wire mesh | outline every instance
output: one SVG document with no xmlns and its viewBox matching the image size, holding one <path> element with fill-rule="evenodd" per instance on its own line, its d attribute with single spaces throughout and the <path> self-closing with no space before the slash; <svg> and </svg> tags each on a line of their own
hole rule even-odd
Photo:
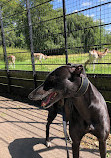
<svg viewBox="0 0 111 158">
<path fill-rule="evenodd" d="M 110 61 L 111 57 L 110 52 L 110 36 L 111 20 L 110 16 L 111 8 L 111 1 L 106 0 L 96 1 L 95 0 L 91 1 L 87 1 L 81 0 L 77 1 L 73 0 L 72 1 L 68 0 L 67 3 L 66 7 L 67 13 L 67 29 L 68 33 L 67 41 L 68 39 L 68 44 L 69 62 L 78 63 L 82 63 L 84 66 L 86 61 L 87 63 L 86 72 L 89 73 L 110 74 L 111 72 L 111 68 Z M 89 59 L 90 59 L 89 55 L 90 53 L 93 49 L 100 52 L 101 52 L 102 57 L 98 56 L 90 61 Z M 109 50 L 107 54 L 103 54 L 105 48 L 109 48 L 107 49 Z"/>
<path fill-rule="evenodd" d="M 32 26 L 34 55 L 35 63 L 35 71 L 51 71 L 57 67 L 66 64 L 66 47 L 68 54 L 68 62 L 75 63 L 79 63 L 84 65 L 89 59 L 89 55 L 92 50 L 102 52 L 102 57 L 98 56 L 96 60 L 89 61 L 86 67 L 86 73 L 105 74 L 111 74 L 111 51 L 110 53 L 111 45 L 111 1 L 109 0 L 72 0 L 65 0 L 66 21 L 66 32 L 64 32 L 64 23 L 63 0 L 40 0 L 42 1 L 34 0 L 29 0 L 31 17 Z M 29 26 L 28 22 L 26 0 L 19 0 L 15 2 L 14 0 L 8 1 L 2 0 L 2 14 L 5 36 L 6 44 L 7 56 L 15 56 L 15 68 L 12 62 L 8 57 L 9 67 L 10 70 L 32 70 L 32 66 L 30 48 L 30 37 Z M 4 54 L 2 48 L 2 41 L 0 37 L 0 69 L 5 69 Z M 103 54 L 106 47 L 108 50 L 108 54 Z"/>
</svg>

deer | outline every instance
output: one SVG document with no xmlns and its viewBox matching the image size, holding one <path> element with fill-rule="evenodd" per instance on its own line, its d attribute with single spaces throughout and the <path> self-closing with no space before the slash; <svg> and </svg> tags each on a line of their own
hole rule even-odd
<svg viewBox="0 0 111 158">
<path fill-rule="evenodd" d="M 39 59 L 40 63 L 42 63 L 42 58 L 43 60 L 47 59 L 47 55 L 45 55 L 41 53 L 34 53 L 34 57 L 38 59 Z"/>
<path fill-rule="evenodd" d="M 15 67 L 15 63 L 16 57 L 14 55 L 10 55 L 7 57 L 9 62 L 9 66 L 13 67 L 14 69 Z"/>
<path fill-rule="evenodd" d="M 108 49 L 106 47 L 104 51 L 105 52 L 101 52 L 96 50 L 89 51 L 89 58 L 85 63 L 84 67 L 86 68 L 84 69 L 88 69 L 86 67 L 88 63 L 93 63 L 93 72 L 95 69 L 95 64 L 94 63 L 99 60 L 100 60 L 108 53 Z"/>
</svg>

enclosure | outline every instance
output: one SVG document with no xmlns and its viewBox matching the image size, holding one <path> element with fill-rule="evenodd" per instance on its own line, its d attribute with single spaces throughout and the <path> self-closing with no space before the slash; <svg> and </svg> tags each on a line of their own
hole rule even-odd
<svg viewBox="0 0 111 158">
<path fill-rule="evenodd" d="M 1 148 L 0 155 L 4 156 L 21 157 L 21 158 L 25 155 L 21 152 L 26 153 L 28 158 L 32 157 L 32 155 L 40 157 L 57 157 L 58 152 L 58 157 L 65 157 L 66 155 L 63 136 L 61 121 L 61 115 L 58 115 L 54 123 L 51 133 L 52 141 L 54 142 L 52 148 L 48 149 L 44 146 L 44 140 L 47 111 L 42 109 L 38 106 L 26 99 L 30 92 L 44 81 L 49 72 L 62 65 L 65 65 L 69 63 L 82 64 L 85 68 L 86 73 L 89 79 L 103 95 L 107 103 L 110 117 L 111 119 L 111 0 L 0 0 L 0 29 L 1 33 L 0 38 L 0 100 L 1 108 L 0 106 L 1 129 Z M 98 145 L 96 139 L 88 134 L 82 141 L 81 155 L 88 157 L 99 157 L 98 150 Z M 110 157 L 111 151 L 111 134 L 107 143 L 107 157 Z M 94 58 L 90 59 L 92 52 L 100 53 Z M 70 144 L 68 144 L 69 146 L 70 155 L 72 155 Z M 17 100 L 16 95 L 21 97 Z M 88 155 L 88 149 L 90 152 L 91 156 Z M 108 51 L 104 51 L 107 47 Z M 35 143 L 37 146 L 34 148 Z M 58 134 L 61 134 L 59 138 Z M 57 150 L 57 153 L 53 152 Z M 59 141 L 55 140 L 59 139 Z"/>
<path fill-rule="evenodd" d="M 81 64 L 85 65 L 85 63 L 89 58 L 89 53 L 93 50 L 97 51 L 102 52 L 103 56 L 93 62 L 89 62 L 87 65 L 86 72 L 89 78 L 94 84 L 102 93 L 107 101 L 111 101 L 111 58 L 111 1 L 109 0 L 52 0 L 54 1 L 48 0 L 16 0 L 18 1 L 12 0 L 1 0 L 0 5 L 1 32 L 0 41 L 0 91 L 6 91 L 24 95 L 27 96 L 30 91 L 44 81 L 46 75 L 57 67 L 69 63 Z M 36 53 L 42 53 L 42 57 L 34 55 Z M 15 63 L 13 65 L 12 59 L 14 55 L 15 59 Z M 104 52 L 107 47 L 108 51 L 105 55 Z"/>
</svg>

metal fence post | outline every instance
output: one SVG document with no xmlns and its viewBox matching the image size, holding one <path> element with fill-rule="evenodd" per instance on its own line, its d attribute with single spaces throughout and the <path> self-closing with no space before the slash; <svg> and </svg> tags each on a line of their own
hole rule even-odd
<svg viewBox="0 0 111 158">
<path fill-rule="evenodd" d="M 31 15 L 30 11 L 29 0 L 26 0 L 26 4 L 27 12 L 28 19 L 29 31 L 30 45 L 31 56 L 32 66 L 33 73 L 34 83 L 34 88 L 38 87 L 37 86 L 36 81 L 36 73 L 35 68 L 34 55 L 33 42 L 33 37 L 32 28 Z"/>
<path fill-rule="evenodd" d="M 64 27 L 64 31 L 65 45 L 65 50 L 66 60 L 66 64 L 68 64 L 68 57 L 67 44 L 67 30 L 66 17 L 66 13 L 65 0 L 62 0 L 63 4 L 63 17 Z"/>
<path fill-rule="evenodd" d="M 11 92 L 10 85 L 10 78 L 9 69 L 7 56 L 6 47 L 5 37 L 4 32 L 3 26 L 2 13 L 1 4 L 0 6 L 0 15 L 1 29 L 2 43 L 4 56 L 5 68 L 6 72 L 7 72 L 8 86 L 8 92 L 10 93 Z"/>
</svg>

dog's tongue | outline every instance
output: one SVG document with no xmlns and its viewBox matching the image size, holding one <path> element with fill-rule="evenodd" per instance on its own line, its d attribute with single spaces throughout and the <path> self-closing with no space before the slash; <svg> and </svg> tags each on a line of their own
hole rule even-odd
<svg viewBox="0 0 111 158">
<path fill-rule="evenodd" d="M 53 92 L 43 101 L 42 100 L 41 106 L 43 107 L 47 105 L 50 101 L 50 99 L 57 93 Z"/>
</svg>

